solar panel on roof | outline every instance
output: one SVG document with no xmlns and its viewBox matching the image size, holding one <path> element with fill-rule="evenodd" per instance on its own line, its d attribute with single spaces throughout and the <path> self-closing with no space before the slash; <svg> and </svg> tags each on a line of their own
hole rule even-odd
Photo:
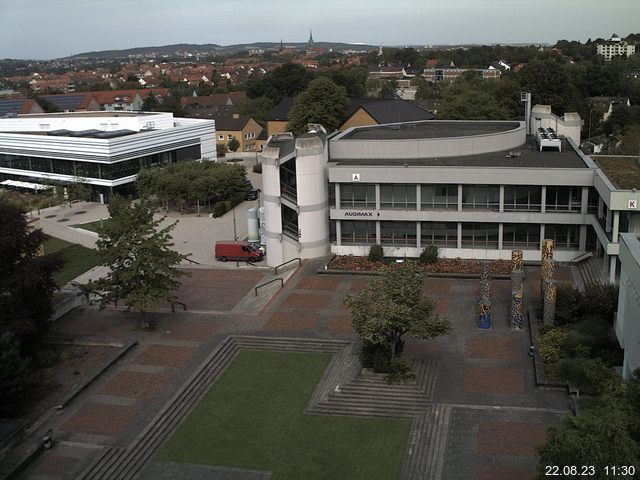
<svg viewBox="0 0 640 480">
<path fill-rule="evenodd" d="M 81 105 L 85 95 L 65 95 L 63 96 L 51 95 L 49 96 L 43 96 L 46 100 L 54 104 L 59 108 L 64 110 L 68 110 L 77 108 Z"/>
<path fill-rule="evenodd" d="M 25 100 L 21 99 L 17 100 L 8 99 L 6 100 L 0 100 L 0 116 L 5 116 L 8 114 L 18 114 Z"/>
</svg>

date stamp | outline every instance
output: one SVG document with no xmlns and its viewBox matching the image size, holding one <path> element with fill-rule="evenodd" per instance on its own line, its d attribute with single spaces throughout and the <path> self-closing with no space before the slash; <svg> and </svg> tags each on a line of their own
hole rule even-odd
<svg viewBox="0 0 640 480">
<path fill-rule="evenodd" d="M 597 467 L 590 465 L 583 465 L 579 466 L 571 465 L 566 465 L 562 466 L 556 465 L 548 465 L 544 467 L 544 475 L 562 478 L 572 478 L 597 476 L 602 479 L 603 474 L 605 477 L 618 478 L 627 478 L 635 476 L 636 472 L 636 467 L 632 465 L 608 465 L 601 467 Z"/>
</svg>

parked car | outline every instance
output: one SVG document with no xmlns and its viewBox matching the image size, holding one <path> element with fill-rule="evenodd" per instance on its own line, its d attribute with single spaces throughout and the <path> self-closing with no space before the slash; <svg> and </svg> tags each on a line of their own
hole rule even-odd
<svg viewBox="0 0 640 480">
<path fill-rule="evenodd" d="M 218 241 L 215 245 L 215 258 L 223 262 L 230 260 L 238 260 L 252 263 L 262 260 L 264 256 L 264 252 L 259 248 L 254 246 L 246 241 Z"/>
<path fill-rule="evenodd" d="M 248 191 L 245 197 L 245 200 L 253 201 L 258 199 L 261 191 L 260 189 L 253 189 Z"/>
</svg>

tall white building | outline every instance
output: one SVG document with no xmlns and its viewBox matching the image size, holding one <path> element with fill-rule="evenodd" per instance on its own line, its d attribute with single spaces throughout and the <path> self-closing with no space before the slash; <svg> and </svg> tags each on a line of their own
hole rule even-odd
<svg viewBox="0 0 640 480">
<path fill-rule="evenodd" d="M 621 40 L 621 39 L 617 34 L 613 34 L 611 38 L 603 43 L 597 44 L 597 54 L 603 56 L 607 62 L 616 56 L 630 56 L 635 54 L 636 46 Z"/>
</svg>

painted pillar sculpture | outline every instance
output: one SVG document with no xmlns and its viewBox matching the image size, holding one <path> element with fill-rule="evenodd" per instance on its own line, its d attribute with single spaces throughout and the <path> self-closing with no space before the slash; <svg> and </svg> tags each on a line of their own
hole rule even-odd
<svg viewBox="0 0 640 480">
<path fill-rule="evenodd" d="M 550 280 L 546 280 L 545 283 L 546 283 L 544 300 L 543 309 L 543 325 L 554 325 L 555 319 L 556 300 L 557 288 L 557 282 Z"/>
<path fill-rule="evenodd" d="M 487 329 L 491 327 L 491 313 L 490 290 L 490 262 L 484 262 L 481 264 L 480 285 L 479 318 L 479 327 L 483 329 Z"/>
<path fill-rule="evenodd" d="M 549 239 L 544 239 L 542 243 L 541 252 L 541 264 L 540 287 L 540 308 L 542 309 L 544 304 L 545 288 L 545 280 L 552 279 L 555 268 L 555 263 L 553 260 L 553 240 Z"/>
<path fill-rule="evenodd" d="M 523 257 L 523 252 L 520 250 L 512 250 L 512 263 L 511 280 L 512 284 L 511 293 L 511 326 L 517 329 L 522 328 L 524 309 L 524 289 L 523 284 L 524 280 Z"/>
</svg>

